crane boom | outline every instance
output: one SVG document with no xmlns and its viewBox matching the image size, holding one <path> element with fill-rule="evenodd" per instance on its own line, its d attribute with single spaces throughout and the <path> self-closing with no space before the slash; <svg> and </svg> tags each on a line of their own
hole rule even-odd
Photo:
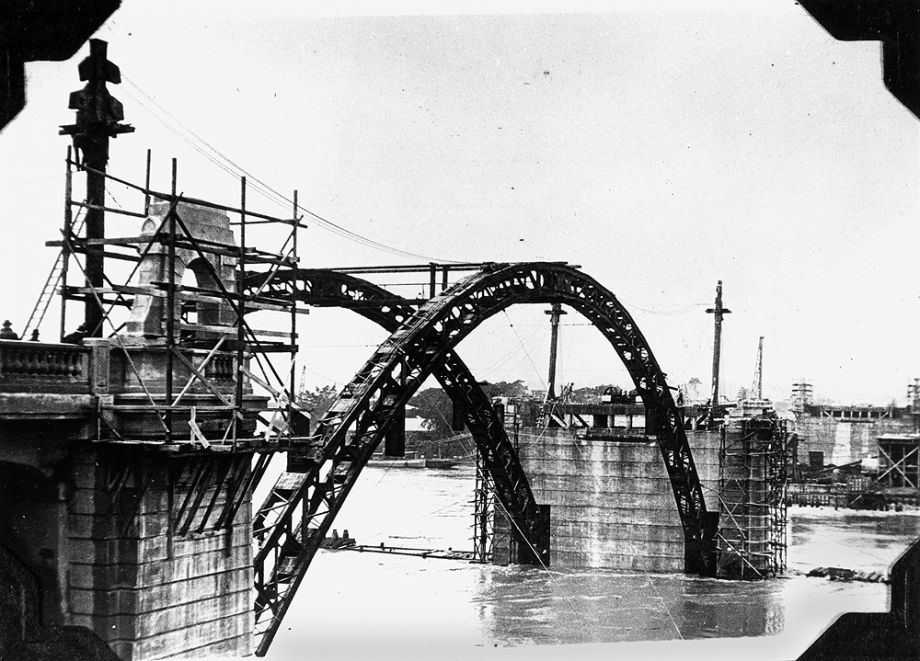
<svg viewBox="0 0 920 661">
<path fill-rule="evenodd" d="M 762 371 L 763 365 L 763 347 L 764 337 L 760 335 L 758 346 L 756 363 L 752 388 L 753 397 L 758 400 L 763 399 L 762 386 L 762 379 L 763 375 Z"/>
</svg>

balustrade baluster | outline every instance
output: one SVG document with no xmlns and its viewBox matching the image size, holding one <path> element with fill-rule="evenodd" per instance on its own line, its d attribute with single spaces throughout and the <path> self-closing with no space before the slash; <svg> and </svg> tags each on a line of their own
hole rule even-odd
<svg viewBox="0 0 920 661">
<path fill-rule="evenodd" d="M 20 350 L 18 353 L 20 360 L 19 371 L 28 374 L 34 374 L 36 370 L 36 357 L 34 352 L 28 350 L 24 351 Z"/>
<path fill-rule="evenodd" d="M 60 351 L 54 351 L 51 355 L 51 362 L 53 373 L 61 375 L 70 378 L 71 376 L 69 363 L 67 354 Z"/>
<path fill-rule="evenodd" d="M 34 355 L 35 367 L 36 373 L 42 375 L 53 373 L 50 357 L 46 351 L 40 350 L 34 350 L 30 352 Z"/>
</svg>

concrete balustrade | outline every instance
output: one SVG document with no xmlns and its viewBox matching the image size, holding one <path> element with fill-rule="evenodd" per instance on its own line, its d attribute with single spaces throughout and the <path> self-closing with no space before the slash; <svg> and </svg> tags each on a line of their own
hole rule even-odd
<svg viewBox="0 0 920 661">
<path fill-rule="evenodd" d="M 60 386 L 66 388 L 82 388 L 88 391 L 89 385 L 89 364 L 91 349 L 88 347 L 55 343 L 46 343 L 11 340 L 0 340 L 0 391 L 20 390 L 25 382 L 32 381 L 35 388 L 49 388 Z"/>
</svg>

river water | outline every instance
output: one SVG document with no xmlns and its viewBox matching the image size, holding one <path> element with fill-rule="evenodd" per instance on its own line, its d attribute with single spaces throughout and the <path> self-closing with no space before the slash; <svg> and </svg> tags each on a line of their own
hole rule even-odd
<svg viewBox="0 0 920 661">
<path fill-rule="evenodd" d="M 543 570 L 517 566 L 501 567 L 456 561 L 351 552 L 319 551 L 266 658 L 272 661 L 307 658 L 439 658 L 650 658 L 679 654 L 684 658 L 795 658 L 840 612 L 888 610 L 887 585 L 808 578 L 803 574 L 817 566 L 838 566 L 857 570 L 886 572 L 903 549 L 920 534 L 920 517 L 915 512 L 862 514 L 825 508 L 790 508 L 788 572 L 785 578 L 763 582 L 730 582 L 676 575 L 623 573 L 601 570 Z M 339 532 L 345 529 L 362 544 L 470 550 L 473 468 L 442 471 L 367 467 L 334 523 Z"/>
</svg>

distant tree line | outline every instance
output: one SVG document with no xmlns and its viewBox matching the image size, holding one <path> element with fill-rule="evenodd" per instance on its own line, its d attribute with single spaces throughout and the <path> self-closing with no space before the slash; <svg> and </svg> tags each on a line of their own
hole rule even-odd
<svg viewBox="0 0 920 661">
<path fill-rule="evenodd" d="M 409 401 L 409 406 L 415 409 L 412 413 L 424 420 L 423 426 L 433 439 L 446 438 L 457 434 L 451 427 L 453 407 L 449 397 L 439 386 L 418 391 Z M 313 420 L 321 419 L 338 395 L 339 388 L 333 384 L 300 391 L 299 403 L 309 411 Z M 615 395 L 622 397 L 628 395 L 631 391 L 612 384 L 603 384 L 571 389 L 567 394 L 567 402 L 583 404 L 600 403 L 607 388 L 612 388 Z M 518 379 L 514 381 L 480 382 L 480 386 L 489 398 L 498 397 L 518 398 L 531 396 L 531 392 L 523 380 Z M 700 397 L 701 381 L 694 377 L 680 387 L 687 397 L 692 400 Z"/>
<path fill-rule="evenodd" d="M 299 404 L 307 410 L 311 414 L 311 419 L 316 420 L 323 417 L 337 397 L 339 389 L 334 385 L 326 385 L 324 386 L 316 387 L 312 390 L 302 389 L 299 395 L 298 400 Z"/>
<path fill-rule="evenodd" d="M 452 428 L 453 405 L 448 395 L 439 386 L 418 391 L 409 401 L 409 405 L 416 408 L 415 414 L 425 420 L 423 427 L 436 438 L 448 437 L 456 433 Z M 480 382 L 480 387 L 490 399 L 494 397 L 524 397 L 530 394 L 526 385 L 521 379 L 512 382 L 500 381 L 494 383 Z"/>
</svg>

